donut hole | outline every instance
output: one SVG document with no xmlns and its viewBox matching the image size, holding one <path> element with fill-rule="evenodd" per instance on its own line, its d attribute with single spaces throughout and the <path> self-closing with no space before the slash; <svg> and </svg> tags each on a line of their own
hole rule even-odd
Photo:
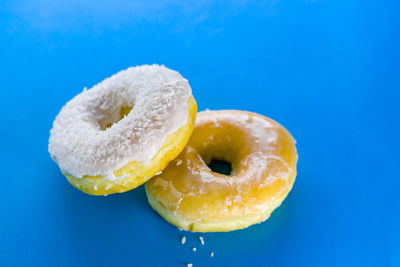
<svg viewBox="0 0 400 267">
<path fill-rule="evenodd" d="M 200 156 L 211 171 L 220 174 L 228 176 L 235 176 L 236 172 L 235 166 L 237 166 L 235 152 L 231 150 L 231 149 L 227 147 L 223 148 L 217 148 L 213 147 L 201 152 Z"/>
<path fill-rule="evenodd" d="M 237 140 L 232 137 L 222 134 L 220 135 L 213 135 L 209 142 L 200 142 L 195 146 L 197 151 L 204 162 L 212 172 L 228 176 L 236 176 L 239 170 L 243 143 L 241 141 L 240 134 L 236 135 Z"/>
<path fill-rule="evenodd" d="M 106 116 L 98 121 L 98 122 L 102 131 L 106 130 L 112 126 L 113 125 L 117 123 L 130 113 L 133 107 L 127 106 L 122 106 L 121 109 L 106 115 Z"/>
<path fill-rule="evenodd" d="M 213 172 L 229 176 L 231 176 L 232 172 L 232 163 L 225 160 L 223 160 L 212 158 L 210 162 L 207 165 Z"/>
</svg>

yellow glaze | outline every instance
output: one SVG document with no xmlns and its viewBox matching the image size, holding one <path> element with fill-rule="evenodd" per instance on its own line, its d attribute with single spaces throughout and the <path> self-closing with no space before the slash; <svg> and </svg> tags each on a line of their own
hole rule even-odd
<svg viewBox="0 0 400 267">
<path fill-rule="evenodd" d="M 71 184 L 78 189 L 86 193 L 94 195 L 105 195 L 124 192 L 135 188 L 144 183 L 166 167 L 170 161 L 174 159 L 183 149 L 187 143 L 193 131 L 195 118 L 196 119 L 197 105 L 192 95 L 188 101 L 189 110 L 187 123 L 175 132 L 168 136 L 160 149 L 147 166 L 135 161 L 130 162 L 120 169 L 114 171 L 114 175 L 117 177 L 126 177 L 124 178 L 111 181 L 107 180 L 100 176 L 85 176 L 82 178 L 77 178 L 67 174 L 64 174 Z M 125 113 L 129 113 L 128 109 Z"/>
<path fill-rule="evenodd" d="M 150 205 L 165 219 L 172 224 L 182 229 L 197 232 L 229 231 L 244 228 L 267 219 L 273 210 L 279 206 L 292 188 L 296 174 L 297 153 L 294 140 L 286 129 L 276 122 L 268 118 L 249 112 L 228 110 L 226 111 L 212 111 L 202 112 L 198 114 L 194 131 L 189 143 L 178 157 L 168 165 L 164 171 L 146 183 L 146 191 Z M 224 160 L 230 162 L 232 166 L 232 172 L 229 176 L 213 172 L 207 165 L 213 159 Z"/>
</svg>

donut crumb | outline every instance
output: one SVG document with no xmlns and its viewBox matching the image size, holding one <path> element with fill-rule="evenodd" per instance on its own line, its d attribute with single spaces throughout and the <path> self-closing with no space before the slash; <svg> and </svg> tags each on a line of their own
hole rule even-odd
<svg viewBox="0 0 400 267">
<path fill-rule="evenodd" d="M 178 160 L 176 164 L 176 166 L 177 166 L 181 165 L 182 161 L 183 160 Z"/>
<path fill-rule="evenodd" d="M 186 267 L 193 267 L 193 265 L 194 264 L 190 263 L 185 264 L 188 266 Z"/>
<path fill-rule="evenodd" d="M 192 249 L 193 252 L 196 252 L 197 250 L 196 246 L 195 248 L 194 246 Z"/>
<path fill-rule="evenodd" d="M 210 255 L 212 257 L 214 257 L 214 252 L 211 252 Z"/>
<path fill-rule="evenodd" d="M 186 243 L 186 238 L 184 235 L 181 240 L 182 245 Z"/>
<path fill-rule="evenodd" d="M 206 244 L 205 243 L 204 240 L 202 236 L 199 236 L 199 239 L 202 245 Z"/>
</svg>

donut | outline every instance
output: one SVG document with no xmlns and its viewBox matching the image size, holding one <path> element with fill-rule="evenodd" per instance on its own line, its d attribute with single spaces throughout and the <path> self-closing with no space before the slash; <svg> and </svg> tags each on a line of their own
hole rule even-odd
<svg viewBox="0 0 400 267">
<path fill-rule="evenodd" d="M 183 149 L 192 134 L 197 110 L 197 106 L 188 83 L 179 73 L 159 65 L 145 65 L 126 69 L 108 78 L 91 88 L 77 95 L 64 106 L 54 120 L 49 139 L 48 150 L 51 156 L 71 184 L 78 189 L 86 193 L 94 195 L 105 195 L 130 190 L 144 183 L 167 166 Z"/>
<path fill-rule="evenodd" d="M 162 172 L 146 183 L 146 191 L 148 200 L 153 209 L 169 222 L 181 229 L 194 232 L 221 232 L 241 229 L 266 220 L 270 216 L 271 212 L 279 206 L 292 188 L 296 174 L 297 153 L 294 140 L 288 131 L 282 126 L 273 120 L 257 114 L 243 111 L 224 110 L 220 111 L 207 111 L 198 113 L 194 131 L 187 145 L 180 155 L 173 161 Z M 212 166 L 213 162 L 229 164 L 230 170 L 224 174 L 213 171 Z"/>
</svg>

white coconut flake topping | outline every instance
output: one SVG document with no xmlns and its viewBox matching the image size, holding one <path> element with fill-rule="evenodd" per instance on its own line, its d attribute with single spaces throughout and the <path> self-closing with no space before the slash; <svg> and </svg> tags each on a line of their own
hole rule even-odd
<svg viewBox="0 0 400 267">
<path fill-rule="evenodd" d="M 126 69 L 118 73 L 76 96 L 63 107 L 53 123 L 53 127 L 50 133 L 48 150 L 51 156 L 58 164 L 62 172 L 81 178 L 85 175 L 95 176 L 100 175 L 108 180 L 116 180 L 113 171 L 122 167 L 131 161 L 136 161 L 146 165 L 159 150 L 167 136 L 176 131 L 188 121 L 188 100 L 191 95 L 191 89 L 187 81 L 177 72 L 160 65 L 145 65 Z M 132 108 L 128 114 L 119 120 L 123 109 Z"/>
</svg>

